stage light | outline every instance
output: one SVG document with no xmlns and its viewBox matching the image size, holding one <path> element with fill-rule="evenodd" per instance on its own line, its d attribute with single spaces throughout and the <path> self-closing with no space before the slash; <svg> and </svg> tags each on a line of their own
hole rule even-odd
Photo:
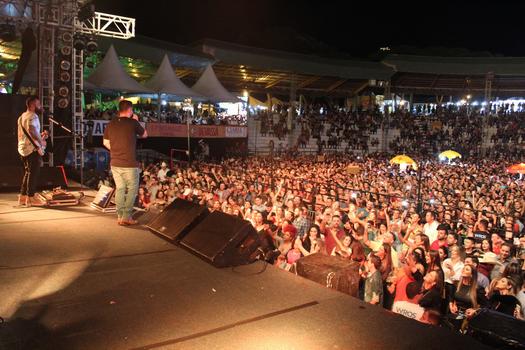
<svg viewBox="0 0 525 350">
<path fill-rule="evenodd" d="M 3 24 L 1 25 L 0 26 L 0 40 L 4 41 L 5 42 L 11 42 L 16 40 L 16 27 L 12 24 Z"/>
<path fill-rule="evenodd" d="M 89 37 L 86 44 L 86 48 L 88 52 L 92 53 L 96 51 L 98 49 L 98 45 L 96 39 L 93 37 Z"/>
<path fill-rule="evenodd" d="M 469 94 L 467 96 L 466 94 L 466 99 L 470 100 L 472 96 Z"/>
<path fill-rule="evenodd" d="M 81 51 L 85 49 L 86 47 L 86 37 L 83 35 L 79 34 L 75 34 L 74 39 L 73 45 L 76 50 Z"/>
</svg>

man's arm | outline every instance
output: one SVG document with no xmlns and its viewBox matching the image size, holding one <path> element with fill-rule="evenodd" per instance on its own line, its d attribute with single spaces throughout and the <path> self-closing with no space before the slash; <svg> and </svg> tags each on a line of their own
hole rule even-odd
<svg viewBox="0 0 525 350">
<path fill-rule="evenodd" d="M 40 131 L 40 124 L 38 119 L 39 118 L 35 116 L 28 124 L 28 132 L 31 137 L 36 144 L 41 147 L 42 145 L 42 141 Z"/>
<path fill-rule="evenodd" d="M 110 144 L 110 140 L 108 139 L 103 139 L 103 145 L 109 150 L 111 150 Z"/>
<path fill-rule="evenodd" d="M 132 118 L 133 119 L 136 121 L 137 121 L 137 134 L 139 138 L 147 138 L 148 136 L 146 129 L 143 127 L 142 126 L 139 121 L 139 118 L 135 113 Z"/>
</svg>

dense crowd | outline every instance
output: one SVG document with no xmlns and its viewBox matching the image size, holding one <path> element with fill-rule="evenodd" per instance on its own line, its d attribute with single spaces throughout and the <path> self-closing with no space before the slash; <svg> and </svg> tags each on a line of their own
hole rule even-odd
<svg viewBox="0 0 525 350">
<path fill-rule="evenodd" d="M 160 113 L 157 109 L 149 108 L 147 106 L 137 105 L 134 112 L 139 116 L 140 121 L 145 122 L 157 122 L 179 124 L 185 124 L 189 121 L 190 124 L 199 125 L 246 125 L 247 121 L 246 116 L 242 115 L 231 115 L 210 113 L 206 110 L 200 110 L 197 114 L 193 114 L 188 110 L 173 108 L 163 108 Z M 111 120 L 117 116 L 116 110 L 109 109 L 103 110 L 92 108 L 88 108 L 85 113 L 85 119 L 90 120 Z"/>
<path fill-rule="evenodd" d="M 524 283 L 525 233 L 525 181 L 518 176 L 505 173 L 505 163 L 473 158 L 466 162 L 450 164 L 418 158 L 422 174 L 420 197 L 418 201 L 418 171 L 389 164 L 388 159 L 378 155 L 363 158 L 327 157 L 322 162 L 312 156 L 289 159 L 264 158 L 230 159 L 217 164 L 195 163 L 189 167 L 177 165 L 170 169 L 166 163 L 144 165 L 138 203 L 144 208 L 162 207 L 179 197 L 250 221 L 259 235 L 269 243 L 274 251 L 272 263 L 285 270 L 293 270 L 298 259 L 311 254 L 333 255 L 360 264 L 363 284 L 361 296 L 364 301 L 390 309 L 399 302 L 409 303 L 421 311 L 416 318 L 421 322 L 446 324 L 460 330 L 482 309 L 495 310 L 517 318 L 523 318 L 525 303 Z M 349 165 L 361 168 L 359 175 L 348 172 Z"/>
<path fill-rule="evenodd" d="M 484 153 L 492 156 L 509 155 L 520 157 L 525 155 L 525 112 L 512 111 L 512 107 L 506 106 L 488 113 L 483 110 L 452 106 L 427 109 L 414 109 L 410 111 L 402 107 L 387 115 L 374 106 L 367 110 L 357 110 L 351 111 L 341 108 L 331 108 L 325 105 L 312 105 L 302 109 L 300 114 L 294 117 L 294 123 L 290 125 L 287 121 L 288 112 L 285 107 L 280 107 L 271 112 L 264 111 L 256 115 L 261 124 L 260 131 L 262 136 L 274 136 L 283 141 L 290 132 L 292 126 L 301 129 L 295 145 L 288 145 L 288 147 L 304 148 L 313 137 L 319 150 L 334 149 L 342 149 L 343 144 L 346 151 L 359 150 L 369 152 L 369 146 L 375 147 L 380 144 L 379 138 L 388 138 L 390 151 L 397 153 L 414 153 L 426 155 L 436 154 L 445 149 L 454 149 L 465 155 L 479 155 Z M 387 130 L 378 137 L 377 130 Z M 489 144 L 482 145 L 485 140 L 490 140 Z"/>
</svg>

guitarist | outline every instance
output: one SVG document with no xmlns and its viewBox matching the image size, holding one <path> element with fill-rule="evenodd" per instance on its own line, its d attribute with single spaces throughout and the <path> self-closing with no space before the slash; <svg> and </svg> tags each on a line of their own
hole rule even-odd
<svg viewBox="0 0 525 350">
<path fill-rule="evenodd" d="M 19 205 L 32 206 L 42 206 L 46 204 L 35 195 L 42 159 L 40 158 L 44 155 L 45 145 L 45 140 L 42 138 L 39 118 L 37 114 L 41 111 L 41 104 L 38 96 L 32 96 L 26 99 L 27 110 L 18 118 L 18 151 L 21 157 L 24 167 L 24 173 L 20 193 L 18 200 Z"/>
</svg>

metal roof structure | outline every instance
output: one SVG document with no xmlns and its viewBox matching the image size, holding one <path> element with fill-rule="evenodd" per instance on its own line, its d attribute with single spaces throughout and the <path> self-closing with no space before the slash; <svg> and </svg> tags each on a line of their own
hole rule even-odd
<svg viewBox="0 0 525 350">
<path fill-rule="evenodd" d="M 525 94 L 525 58 L 519 57 L 447 57 L 425 56 L 395 55 L 388 55 L 381 63 L 391 68 L 395 73 L 392 78 L 392 91 L 435 95 L 468 93 L 477 94 L 484 94 L 487 80 L 491 81 L 491 88 L 493 96 L 515 96 Z"/>
<path fill-rule="evenodd" d="M 113 44 L 121 57 L 125 57 L 144 60 L 151 67 L 140 74 L 131 74 L 143 82 L 151 78 L 166 54 L 177 75 L 187 85 L 191 86 L 197 81 L 207 66 L 212 64 L 217 77 L 227 90 L 237 92 L 245 89 L 256 94 L 288 95 L 293 85 L 299 94 L 311 96 L 326 96 L 343 97 L 352 96 L 371 90 L 377 93 L 382 93 L 385 81 L 391 81 L 391 91 L 398 93 L 411 93 L 425 95 L 483 94 L 489 79 L 493 96 L 525 96 L 525 58 L 517 57 L 440 57 L 434 56 L 388 55 L 380 62 L 357 60 L 345 57 L 331 58 L 250 47 L 216 40 L 206 39 L 189 46 L 138 36 L 128 40 L 98 37 L 99 49 L 104 52 Z M 0 45 L 0 55 L 6 55 L 7 62 L 12 62 L 18 47 L 7 42 L 8 46 Z"/>
</svg>

